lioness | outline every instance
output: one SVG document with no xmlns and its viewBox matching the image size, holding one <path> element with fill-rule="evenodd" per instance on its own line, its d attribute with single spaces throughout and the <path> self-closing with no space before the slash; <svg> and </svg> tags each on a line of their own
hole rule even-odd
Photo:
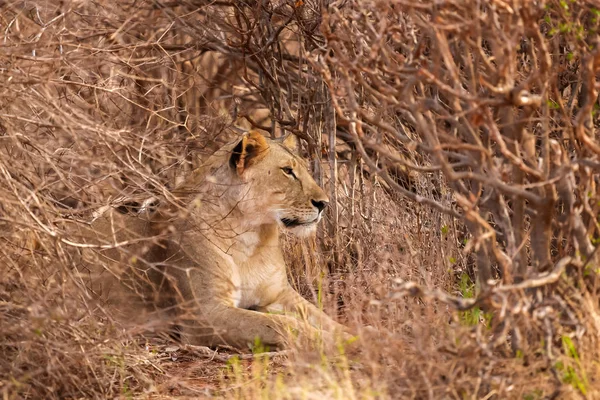
<svg viewBox="0 0 600 400">
<path fill-rule="evenodd" d="M 268 139 L 256 131 L 250 131 L 239 140 L 221 148 L 172 192 L 177 201 L 164 201 L 153 214 L 141 211 L 134 215 L 124 210 L 109 209 L 94 221 L 84 236 L 105 244 L 99 254 L 108 264 L 92 266 L 92 292 L 126 319 L 132 321 L 160 319 L 159 312 L 172 311 L 177 314 L 183 338 L 194 344 L 213 346 L 223 344 L 241 347 L 254 343 L 256 339 L 269 346 L 281 347 L 286 345 L 291 330 L 297 338 L 316 338 L 319 328 L 331 332 L 345 329 L 298 294 L 288 283 L 285 264 L 279 240 L 279 229 L 283 228 L 297 235 L 306 235 L 314 232 L 329 199 L 312 178 L 303 160 L 294 153 L 289 138 L 284 141 Z M 156 237 L 153 242 L 137 242 L 139 237 Z"/>
</svg>

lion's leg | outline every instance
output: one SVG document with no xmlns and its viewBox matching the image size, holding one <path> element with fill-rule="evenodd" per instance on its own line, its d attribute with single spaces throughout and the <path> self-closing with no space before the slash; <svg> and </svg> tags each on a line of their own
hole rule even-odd
<svg viewBox="0 0 600 400">
<path fill-rule="evenodd" d="M 183 321 L 182 326 L 184 340 L 194 344 L 211 346 L 226 345 L 242 348 L 254 345 L 258 340 L 261 344 L 278 348 L 288 347 L 291 341 L 297 339 L 304 343 L 314 341 L 318 335 L 318 331 L 302 321 L 285 315 L 274 315 L 223 305 L 219 305 L 208 310 L 203 306 L 203 312 L 198 313 L 202 316 L 200 321 Z"/>
<path fill-rule="evenodd" d="M 329 332 L 341 332 L 348 331 L 347 327 L 335 321 L 321 310 L 305 299 L 289 285 L 277 298 L 275 302 L 265 307 L 264 311 L 272 313 L 282 312 L 286 314 L 294 314 L 307 321 L 313 326 Z"/>
</svg>

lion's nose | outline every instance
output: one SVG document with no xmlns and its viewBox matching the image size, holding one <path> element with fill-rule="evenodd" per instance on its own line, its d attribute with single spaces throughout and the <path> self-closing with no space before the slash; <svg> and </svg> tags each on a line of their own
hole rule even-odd
<svg viewBox="0 0 600 400">
<path fill-rule="evenodd" d="M 320 200 L 320 201 L 315 200 L 311 200 L 312 205 L 316 207 L 319 211 L 320 213 L 327 205 L 328 203 L 329 202 Z"/>
</svg>

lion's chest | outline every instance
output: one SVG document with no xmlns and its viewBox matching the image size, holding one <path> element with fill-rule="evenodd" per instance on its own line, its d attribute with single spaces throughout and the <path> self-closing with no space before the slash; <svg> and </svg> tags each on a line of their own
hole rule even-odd
<svg viewBox="0 0 600 400">
<path fill-rule="evenodd" d="M 283 288 L 280 284 L 281 279 L 277 270 L 273 268 L 273 274 L 259 276 L 255 275 L 249 275 L 241 273 L 234 273 L 234 290 L 232 294 L 233 301 L 235 306 L 240 308 L 249 309 L 261 307 L 265 307 L 270 304 L 273 303 Z"/>
<path fill-rule="evenodd" d="M 247 309 L 257 307 L 263 307 L 272 303 L 282 291 L 287 281 L 284 262 L 278 250 L 265 248 L 261 248 L 250 254 L 238 253 L 233 256 L 234 268 L 232 275 L 233 290 L 232 299 L 236 307 Z"/>
</svg>

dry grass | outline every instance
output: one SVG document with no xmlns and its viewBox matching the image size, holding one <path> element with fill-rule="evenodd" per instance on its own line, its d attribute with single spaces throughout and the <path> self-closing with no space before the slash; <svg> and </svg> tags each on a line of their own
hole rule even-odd
<svg viewBox="0 0 600 400">
<path fill-rule="evenodd" d="M 597 398 L 600 321 L 598 311 L 599 159 L 597 74 L 600 64 L 597 36 L 600 11 L 587 1 L 394 2 L 371 0 L 327 2 L 289 0 L 266 2 L 188 1 L 4 2 L 0 8 L 0 392 L 6 398 L 194 398 L 203 397 L 291 399 L 425 398 L 488 399 Z M 259 127 L 275 137 L 290 132 L 303 139 L 302 151 L 312 161 L 313 173 L 334 201 L 315 240 L 284 239 L 292 281 L 303 294 L 358 331 L 359 354 L 331 357 L 298 349 L 270 359 L 223 350 L 213 353 L 178 346 L 161 338 L 142 338 L 135 329 L 124 330 L 92 306 L 80 267 L 82 245 L 68 231 L 68 224 L 86 224 L 98 207 L 165 195 L 184 175 L 221 144 L 238 133 L 233 127 Z"/>
</svg>

